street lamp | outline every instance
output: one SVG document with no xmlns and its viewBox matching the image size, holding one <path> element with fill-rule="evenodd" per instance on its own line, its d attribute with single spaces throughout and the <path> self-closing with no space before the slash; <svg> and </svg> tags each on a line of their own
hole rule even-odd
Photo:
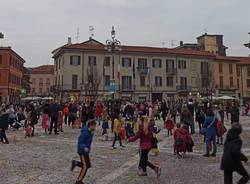
<svg viewBox="0 0 250 184">
<path fill-rule="evenodd" d="M 121 42 L 115 38 L 115 31 L 114 26 L 112 26 L 111 35 L 111 40 L 106 40 L 106 43 L 105 50 L 107 50 L 107 51 L 112 53 L 112 79 L 110 81 L 110 86 L 113 86 L 111 90 L 112 90 L 112 98 L 114 101 L 115 93 L 115 67 L 114 69 L 115 65 L 114 60 L 115 52 L 120 51 L 121 51 Z"/>
</svg>

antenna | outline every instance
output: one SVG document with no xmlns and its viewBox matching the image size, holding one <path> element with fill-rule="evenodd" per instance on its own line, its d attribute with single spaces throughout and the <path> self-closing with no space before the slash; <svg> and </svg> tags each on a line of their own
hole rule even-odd
<svg viewBox="0 0 250 184">
<path fill-rule="evenodd" d="M 80 35 L 80 31 L 78 26 L 77 28 L 76 37 L 76 42 L 78 43 Z"/>
<path fill-rule="evenodd" d="M 164 41 L 161 43 L 163 48 L 165 48 L 165 42 Z"/>
<path fill-rule="evenodd" d="M 89 26 L 89 37 L 91 40 L 94 36 L 94 30 L 95 30 L 93 26 Z"/>
<path fill-rule="evenodd" d="M 206 27 L 204 30 L 206 35 L 208 31 Z"/>
<path fill-rule="evenodd" d="M 173 48 L 175 46 L 174 41 L 176 40 L 171 40 L 171 47 Z"/>
</svg>

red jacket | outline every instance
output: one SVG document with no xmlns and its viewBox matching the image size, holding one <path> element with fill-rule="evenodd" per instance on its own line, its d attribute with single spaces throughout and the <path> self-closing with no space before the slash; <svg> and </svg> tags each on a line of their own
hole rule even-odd
<svg viewBox="0 0 250 184">
<path fill-rule="evenodd" d="M 140 149 L 145 150 L 151 149 L 152 147 L 152 143 L 153 133 L 151 128 L 149 128 L 148 134 L 145 134 L 142 128 L 140 128 L 140 129 L 136 134 L 134 137 L 129 138 L 129 142 L 133 142 L 137 140 L 138 139 L 140 139 Z"/>
<path fill-rule="evenodd" d="M 174 142 L 177 140 L 177 138 L 181 138 L 184 142 L 184 144 L 180 146 L 177 147 L 175 144 L 175 142 L 174 145 L 174 150 L 181 152 L 186 152 L 187 148 L 187 145 L 191 143 L 191 138 L 187 129 L 181 128 L 177 128 L 174 132 L 173 137 L 174 135 Z"/>
</svg>

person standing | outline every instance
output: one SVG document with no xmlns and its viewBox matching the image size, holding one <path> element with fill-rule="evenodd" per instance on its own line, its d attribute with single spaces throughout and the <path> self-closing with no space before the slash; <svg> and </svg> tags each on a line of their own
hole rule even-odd
<svg viewBox="0 0 250 184">
<path fill-rule="evenodd" d="M 114 135 L 114 140 L 112 146 L 113 149 L 116 149 L 115 144 L 118 139 L 119 142 L 121 147 L 125 147 L 122 145 L 121 134 L 122 124 L 121 120 L 121 116 L 119 114 L 118 116 L 114 121 L 114 131 L 113 129 Z"/>
<path fill-rule="evenodd" d="M 242 153 L 241 154 L 242 142 L 240 135 L 242 132 L 242 126 L 238 123 L 233 123 L 231 128 L 228 132 L 226 138 L 226 140 L 224 146 L 224 150 L 221 162 L 221 168 L 224 172 L 224 184 L 233 184 L 233 172 L 235 172 L 239 173 L 242 177 L 238 182 L 238 184 L 246 184 L 249 180 L 249 175 L 248 173 L 242 164 L 242 161 L 247 162 L 248 158 Z"/>
<path fill-rule="evenodd" d="M 5 144 L 9 144 L 8 137 L 7 139 L 6 133 L 5 133 L 8 128 L 9 125 L 8 120 L 8 115 L 9 117 L 8 113 L 6 113 L 5 109 L 2 109 L 0 112 L 0 141 Z"/>
<path fill-rule="evenodd" d="M 216 128 L 217 120 L 216 115 L 214 113 L 212 109 L 208 109 L 207 112 L 206 116 L 207 116 L 204 123 L 203 128 L 205 131 L 205 137 L 206 149 L 206 153 L 202 156 L 207 157 L 211 156 L 210 155 L 209 154 L 211 146 L 211 142 L 213 145 L 213 153 L 211 155 L 212 156 L 215 157 L 217 149 L 216 142 L 217 126 Z"/>
<path fill-rule="evenodd" d="M 127 141 L 132 142 L 133 142 L 137 140 L 138 139 L 140 139 L 140 153 L 139 170 L 140 168 L 139 176 L 147 176 L 147 166 L 154 170 L 156 172 L 157 178 L 159 178 L 161 174 L 161 169 L 159 166 L 155 166 L 155 165 L 148 161 L 148 154 L 152 147 L 153 131 L 147 118 L 144 118 L 143 123 L 141 127 L 134 137 L 132 137 Z"/>
<path fill-rule="evenodd" d="M 234 101 L 232 104 L 232 105 L 230 113 L 231 115 L 231 123 L 238 122 L 239 122 L 239 114 L 240 116 L 239 108 L 235 103 Z"/>
<path fill-rule="evenodd" d="M 57 125 L 58 121 L 58 117 L 59 107 L 57 103 L 56 102 L 52 102 L 52 104 L 50 106 L 50 119 L 51 117 L 50 130 L 49 134 L 50 136 L 54 127 L 54 131 L 55 135 L 58 135 Z"/>
<path fill-rule="evenodd" d="M 43 107 L 42 122 L 42 128 L 44 128 L 45 132 L 46 135 L 47 133 L 47 131 L 49 127 L 49 104 L 45 104 L 44 109 Z"/>
<path fill-rule="evenodd" d="M 85 177 L 89 168 L 91 167 L 91 164 L 89 156 L 91 150 L 91 146 L 93 138 L 93 135 L 95 131 L 96 127 L 96 121 L 92 120 L 89 120 L 87 124 L 87 126 L 82 127 L 80 137 L 79 135 L 78 142 L 77 151 L 80 157 L 80 162 L 75 160 L 72 160 L 71 169 L 72 172 L 76 166 L 80 167 L 81 169 L 80 173 L 75 184 L 83 184 L 83 180 Z"/>
<path fill-rule="evenodd" d="M 69 113 L 69 109 L 68 104 L 65 104 L 63 109 L 64 121 L 65 125 L 67 125 Z"/>
</svg>

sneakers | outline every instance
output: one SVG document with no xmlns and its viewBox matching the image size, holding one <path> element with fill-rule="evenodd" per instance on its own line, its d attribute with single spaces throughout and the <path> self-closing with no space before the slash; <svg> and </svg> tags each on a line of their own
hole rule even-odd
<svg viewBox="0 0 250 184">
<path fill-rule="evenodd" d="M 216 157 L 216 153 L 212 153 L 211 155 L 212 157 Z"/>
<path fill-rule="evenodd" d="M 112 146 L 112 149 L 116 149 L 116 147 Z"/>
<path fill-rule="evenodd" d="M 161 167 L 157 166 L 159 167 L 156 167 L 155 171 L 157 176 L 157 179 L 159 179 L 161 175 Z"/>
</svg>

